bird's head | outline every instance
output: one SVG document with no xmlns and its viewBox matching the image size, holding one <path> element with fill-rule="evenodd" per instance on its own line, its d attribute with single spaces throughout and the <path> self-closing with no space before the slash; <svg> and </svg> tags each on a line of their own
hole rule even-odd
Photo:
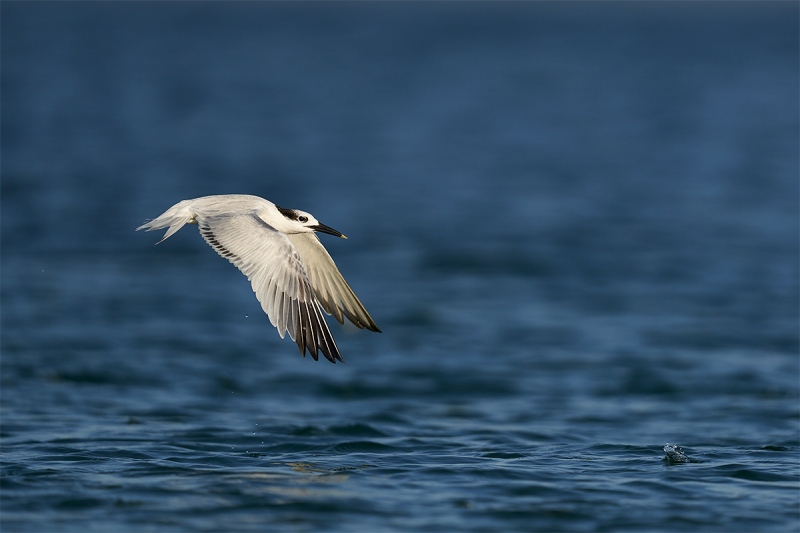
<svg viewBox="0 0 800 533">
<path fill-rule="evenodd" d="M 322 224 L 310 213 L 294 209 L 287 209 L 275 206 L 284 219 L 275 228 L 286 233 L 297 233 L 320 232 L 330 234 L 344 239 L 348 238 L 340 232 L 326 225 Z"/>
</svg>

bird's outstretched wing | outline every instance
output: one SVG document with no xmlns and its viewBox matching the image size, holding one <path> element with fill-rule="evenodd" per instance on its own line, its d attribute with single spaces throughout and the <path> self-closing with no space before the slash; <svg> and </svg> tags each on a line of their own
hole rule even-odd
<svg viewBox="0 0 800 533">
<path fill-rule="evenodd" d="M 287 331 L 292 339 L 296 342 L 303 355 L 307 349 L 316 361 L 320 351 L 330 362 L 343 361 L 329 329 L 326 323 L 300 255 L 286 235 L 266 223 L 255 213 L 198 217 L 197 222 L 201 234 L 208 244 L 237 267 L 250 281 L 257 298 L 270 321 L 277 329 L 282 339 Z"/>
<path fill-rule="evenodd" d="M 344 323 L 343 314 L 357 327 L 379 332 L 380 330 L 363 305 L 340 273 L 333 260 L 314 233 L 297 233 L 285 235 L 293 245 L 300 257 L 307 273 L 315 294 L 325 311 L 334 316 L 339 323 Z"/>
</svg>

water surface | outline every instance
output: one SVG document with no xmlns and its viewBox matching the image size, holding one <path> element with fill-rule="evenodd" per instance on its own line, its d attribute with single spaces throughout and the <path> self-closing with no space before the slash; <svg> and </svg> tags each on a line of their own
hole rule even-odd
<svg viewBox="0 0 800 533">
<path fill-rule="evenodd" d="M 441 3 L 5 3 L 2 7 L 2 515 L 3 532 L 75 531 L 796 531 L 800 523 L 800 371 L 798 359 L 798 6 L 793 3 Z M 331 324 L 346 365 L 305 359 L 269 325 L 245 278 L 211 251 L 191 226 L 164 242 L 133 229 L 185 197 L 244 192 L 307 211 L 350 237 L 322 240 L 384 333 L 375 334 Z M 665 443 L 681 446 L 688 462 L 664 461 Z"/>
</svg>

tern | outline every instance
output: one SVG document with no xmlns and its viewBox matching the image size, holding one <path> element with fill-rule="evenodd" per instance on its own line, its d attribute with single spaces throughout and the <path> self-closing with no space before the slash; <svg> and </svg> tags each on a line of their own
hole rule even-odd
<svg viewBox="0 0 800 533">
<path fill-rule="evenodd" d="M 217 253 L 231 262 L 247 277 L 263 310 L 282 338 L 288 333 L 297 344 L 303 357 L 307 349 L 315 361 L 320 351 L 332 363 L 343 360 L 321 311 L 334 316 L 341 325 L 345 317 L 357 327 L 377 332 L 381 331 L 341 274 L 314 232 L 322 232 L 346 239 L 342 233 L 317 221 L 310 213 L 294 209 L 284 209 L 258 196 L 233 194 L 208 196 L 181 201 L 156 218 L 137 228 L 149 231 L 168 228 L 159 243 L 173 235 L 186 224 L 197 224 L 203 238 Z"/>
</svg>

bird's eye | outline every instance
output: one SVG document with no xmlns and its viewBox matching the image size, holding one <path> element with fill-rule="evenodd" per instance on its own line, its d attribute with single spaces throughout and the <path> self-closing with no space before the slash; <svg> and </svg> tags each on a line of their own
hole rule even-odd
<svg viewBox="0 0 800 533">
<path fill-rule="evenodd" d="M 301 223 L 304 223 L 308 221 L 308 218 L 305 216 L 299 216 L 298 219 Z"/>
</svg>

